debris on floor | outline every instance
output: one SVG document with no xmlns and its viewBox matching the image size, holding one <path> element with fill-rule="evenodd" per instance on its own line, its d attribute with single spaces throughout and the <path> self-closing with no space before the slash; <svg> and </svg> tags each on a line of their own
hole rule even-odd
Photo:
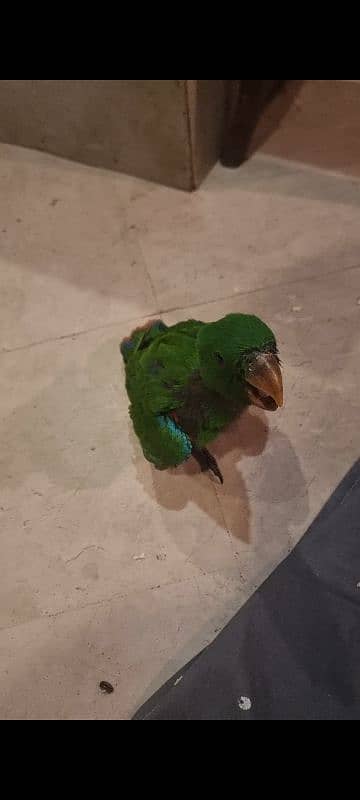
<svg viewBox="0 0 360 800">
<path fill-rule="evenodd" d="M 114 691 L 114 687 L 109 682 L 105 681 L 101 681 L 99 685 L 100 691 L 104 694 L 112 694 Z"/>
</svg>

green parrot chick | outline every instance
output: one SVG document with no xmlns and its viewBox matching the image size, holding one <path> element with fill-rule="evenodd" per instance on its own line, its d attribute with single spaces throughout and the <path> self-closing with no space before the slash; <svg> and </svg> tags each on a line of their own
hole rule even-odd
<svg viewBox="0 0 360 800">
<path fill-rule="evenodd" d="M 222 475 L 214 457 L 207 451 L 207 446 L 246 406 L 255 405 L 268 411 L 274 411 L 283 405 L 283 385 L 276 339 L 270 328 L 256 316 L 242 314 L 231 314 L 211 324 L 190 320 L 168 327 L 161 321 L 152 321 L 142 328 L 136 330 L 120 344 L 126 371 L 126 386 L 130 402 L 130 415 L 146 459 L 160 469 L 178 466 L 193 455 L 203 470 L 211 469 L 223 483 Z"/>
</svg>

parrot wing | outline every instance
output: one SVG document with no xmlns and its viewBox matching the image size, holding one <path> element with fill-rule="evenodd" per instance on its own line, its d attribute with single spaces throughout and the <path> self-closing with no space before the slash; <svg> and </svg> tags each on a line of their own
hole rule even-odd
<svg viewBox="0 0 360 800">
<path fill-rule="evenodd" d="M 152 341 L 147 348 L 137 350 L 129 360 L 126 367 L 128 392 L 131 403 L 130 412 L 135 431 L 141 443 L 145 457 L 160 469 L 178 465 L 190 457 L 192 449 L 191 439 L 178 422 L 176 412 L 187 393 L 187 387 L 198 367 L 198 356 L 196 344 L 195 322 L 186 323 L 170 328 Z"/>
</svg>

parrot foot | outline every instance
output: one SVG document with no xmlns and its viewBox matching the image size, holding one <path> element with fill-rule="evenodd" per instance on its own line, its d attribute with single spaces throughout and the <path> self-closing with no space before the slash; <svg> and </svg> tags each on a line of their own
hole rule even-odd
<svg viewBox="0 0 360 800">
<path fill-rule="evenodd" d="M 216 460 L 214 456 L 205 448 L 201 449 L 193 448 L 192 454 L 198 463 L 200 467 L 202 472 L 206 471 L 211 470 L 218 479 L 222 485 L 224 482 L 223 476 L 220 470 Z"/>
</svg>

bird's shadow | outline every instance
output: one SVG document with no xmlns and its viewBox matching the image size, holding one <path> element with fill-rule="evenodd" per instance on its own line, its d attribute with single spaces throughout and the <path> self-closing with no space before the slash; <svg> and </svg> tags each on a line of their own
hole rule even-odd
<svg viewBox="0 0 360 800">
<path fill-rule="evenodd" d="M 269 430 L 266 416 L 260 411 L 250 410 L 245 412 L 225 430 L 211 446 L 211 451 L 217 460 L 224 477 L 224 486 L 220 485 L 210 472 L 201 473 L 197 463 L 192 457 L 183 465 L 175 469 L 159 471 L 154 468 L 143 459 L 140 449 L 136 446 L 135 462 L 138 478 L 147 493 L 165 509 L 171 511 L 182 511 L 192 504 L 197 506 L 220 526 L 227 530 L 228 526 L 224 507 L 231 497 L 238 511 L 236 526 L 232 526 L 230 533 L 246 542 L 250 540 L 250 509 L 248 493 L 245 482 L 238 469 L 238 464 L 242 459 L 258 456 L 264 451 L 268 438 Z"/>
</svg>

